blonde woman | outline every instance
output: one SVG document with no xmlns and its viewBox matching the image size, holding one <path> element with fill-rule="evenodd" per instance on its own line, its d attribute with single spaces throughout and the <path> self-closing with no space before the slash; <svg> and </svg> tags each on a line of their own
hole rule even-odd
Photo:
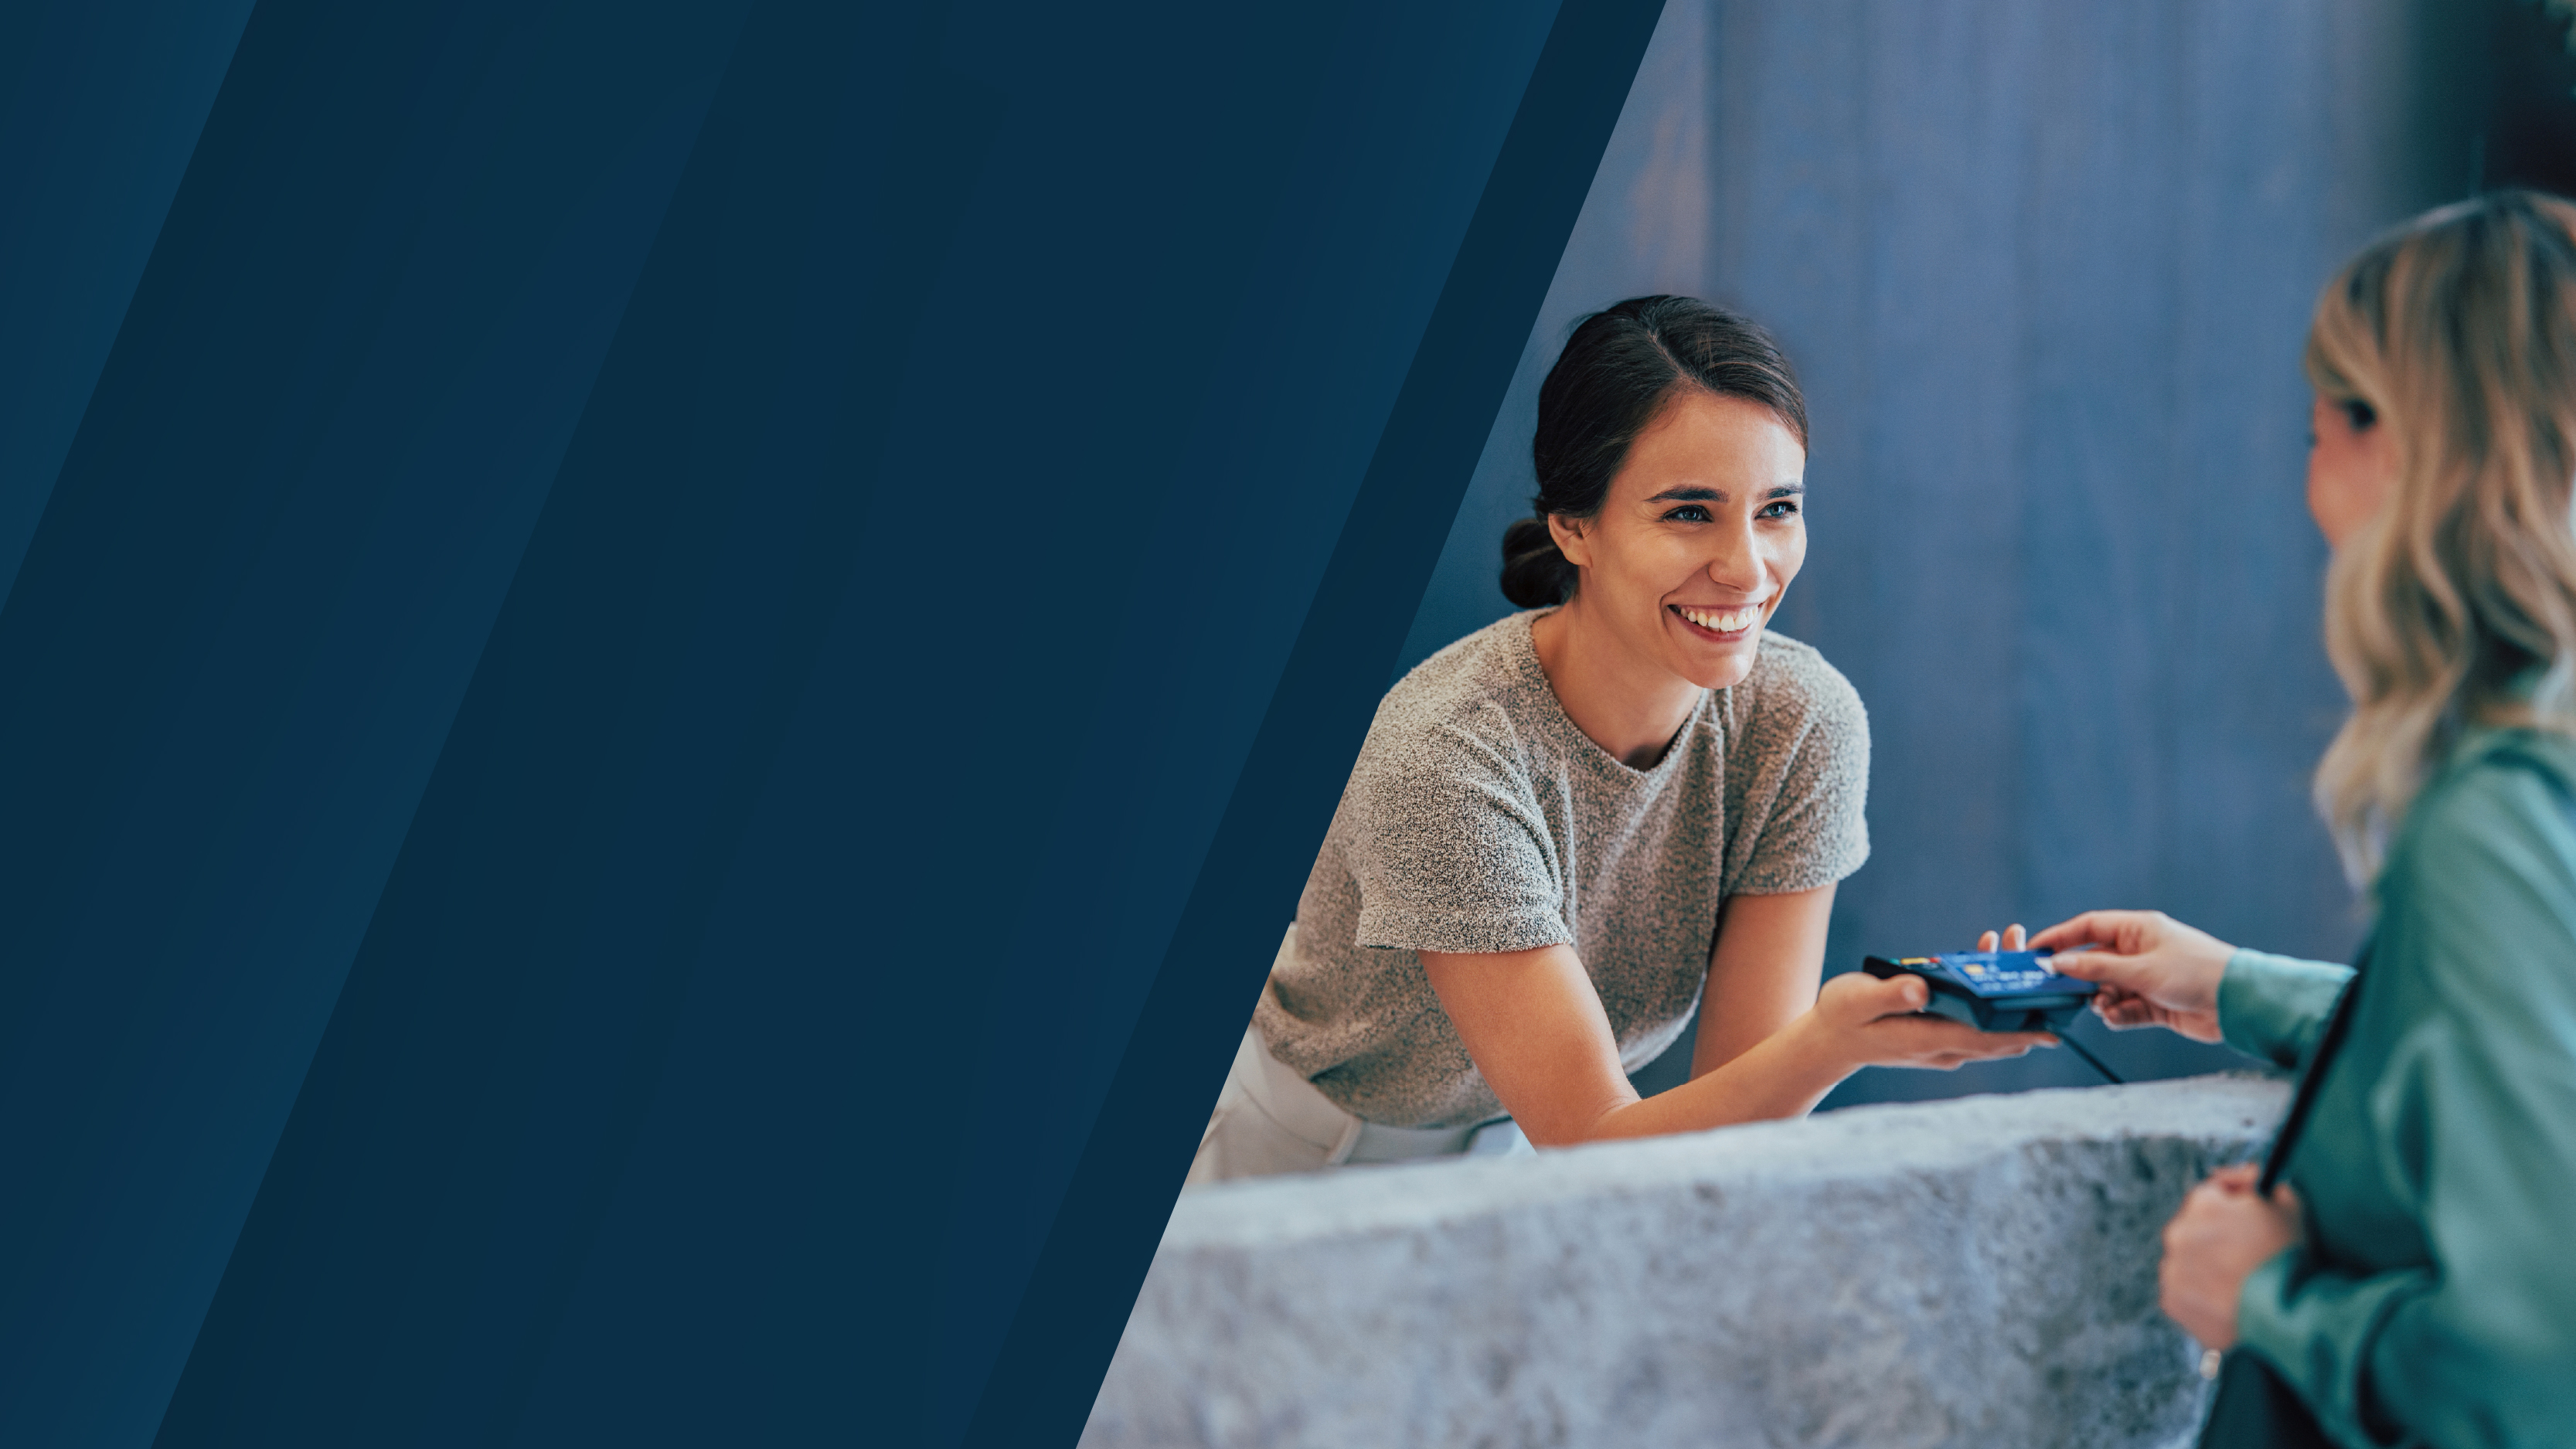
<svg viewBox="0 0 2576 1449">
<path fill-rule="evenodd" d="M 2338 1444 L 2576 1444 L 2576 893 L 2576 530 L 2571 530 L 2571 474 L 2576 474 L 2576 205 L 2514 191 L 2434 211 L 2365 250 L 2324 291 L 2305 358 L 2317 394 L 2307 496 L 2335 555 L 2328 581 L 2327 647 L 2356 707 L 2319 767 L 2318 803 L 2377 912 L 2362 971 L 2239 950 L 2154 912 L 2094 911 L 2033 936 L 2034 949 L 2101 948 L 2059 960 L 2058 969 L 2103 983 L 2098 1009 L 2115 1026 L 2159 1024 L 2306 1071 L 2304 1126 L 2287 1149 L 2283 1189 L 2260 1196 L 2253 1167 L 2224 1170 L 2194 1191 L 2164 1233 L 2163 1307 L 2204 1346 L 2258 1355 Z"/>
</svg>

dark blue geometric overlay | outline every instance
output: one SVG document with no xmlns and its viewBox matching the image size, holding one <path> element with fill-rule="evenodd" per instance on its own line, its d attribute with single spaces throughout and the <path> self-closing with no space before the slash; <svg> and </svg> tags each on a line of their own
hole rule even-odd
<svg viewBox="0 0 2576 1449">
<path fill-rule="evenodd" d="M 1657 4 L 1121 5 L 262 3 L 161 37 L 45 41 L 72 76 L 0 68 L 11 176 L 103 178 L 0 250 L 78 281 L 51 326 L 0 335 L 0 373 L 86 394 L 69 439 L 0 456 L 49 485 L 0 633 L 0 1442 L 61 1444 L 1068 1443 L 1080 1425 L 1206 1111 L 1653 23 Z M 90 94 L 172 93 L 122 151 L 69 124 Z"/>
<path fill-rule="evenodd" d="M 409 822 L 722 65 L 729 23 L 695 12 L 514 15 L 514 6 L 263 7 L 246 29 L 0 617 L 0 932 L 1 1131 L 12 1190 L 0 1196 L 0 1442 L 142 1443 L 157 1424 Z"/>
<path fill-rule="evenodd" d="M 1137 1212 L 1139 1197 L 1178 1187 L 1211 1096 L 1174 1092 L 1172 1082 L 1219 1082 L 1297 896 L 1501 400 L 1659 13 L 1662 1 L 1576 5 L 1558 13 L 1304 622 L 1121 1064 L 995 1374 L 1014 1394 L 987 1393 L 968 1443 L 1000 1447 L 1068 1438 L 1115 1345 L 1114 1319 L 1068 1310 L 1104 1300 L 1130 1300 L 1161 1232 L 1162 1215 Z"/>
</svg>

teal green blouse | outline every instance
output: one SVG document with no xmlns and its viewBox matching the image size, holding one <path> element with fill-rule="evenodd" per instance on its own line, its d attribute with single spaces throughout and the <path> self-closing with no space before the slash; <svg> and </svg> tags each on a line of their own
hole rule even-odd
<svg viewBox="0 0 2576 1449">
<path fill-rule="evenodd" d="M 2285 1173 L 2306 1204 L 2308 1241 L 2253 1272 L 2240 1297 L 2239 1341 L 2275 1364 L 2343 1445 L 2576 1446 L 2576 802 L 2576 743 L 2527 730 L 2472 731 L 2420 793 L 2392 843 L 2381 878 L 2367 989 Z M 2348 969 L 2242 950 L 2230 960 L 2219 994 L 2220 1023 L 2229 1044 L 2289 1069 L 2307 1065 Z"/>
</svg>

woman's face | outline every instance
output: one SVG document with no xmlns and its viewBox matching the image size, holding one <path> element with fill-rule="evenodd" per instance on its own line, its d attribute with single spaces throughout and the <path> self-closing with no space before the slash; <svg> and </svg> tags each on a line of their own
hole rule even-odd
<svg viewBox="0 0 2576 1449">
<path fill-rule="evenodd" d="M 2379 511 L 2394 486 L 2396 459 L 2388 428 L 2379 424 L 2366 405 L 2337 403 L 2319 394 L 2313 405 L 2306 497 L 2312 514 L 2330 546 L 2339 548 L 2350 535 Z"/>
<path fill-rule="evenodd" d="M 1804 560 L 1803 448 L 1776 415 L 1762 405 L 1694 390 L 1683 391 L 1634 442 L 1599 514 L 1583 521 L 1552 517 L 1549 524 L 1567 558 L 1583 569 L 1575 607 L 1638 662 L 1654 662 L 1704 688 L 1724 688 L 1743 680 L 1754 664 L 1759 634 Z"/>
</svg>

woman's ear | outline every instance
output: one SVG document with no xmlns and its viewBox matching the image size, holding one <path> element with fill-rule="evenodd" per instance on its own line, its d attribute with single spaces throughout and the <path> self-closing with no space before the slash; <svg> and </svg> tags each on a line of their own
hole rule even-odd
<svg viewBox="0 0 2576 1449">
<path fill-rule="evenodd" d="M 1589 520 L 1569 518 L 1565 515 L 1552 513 L 1545 516 L 1552 539 L 1568 561 L 1578 567 L 1590 567 L 1590 562 L 1585 527 Z"/>
</svg>

